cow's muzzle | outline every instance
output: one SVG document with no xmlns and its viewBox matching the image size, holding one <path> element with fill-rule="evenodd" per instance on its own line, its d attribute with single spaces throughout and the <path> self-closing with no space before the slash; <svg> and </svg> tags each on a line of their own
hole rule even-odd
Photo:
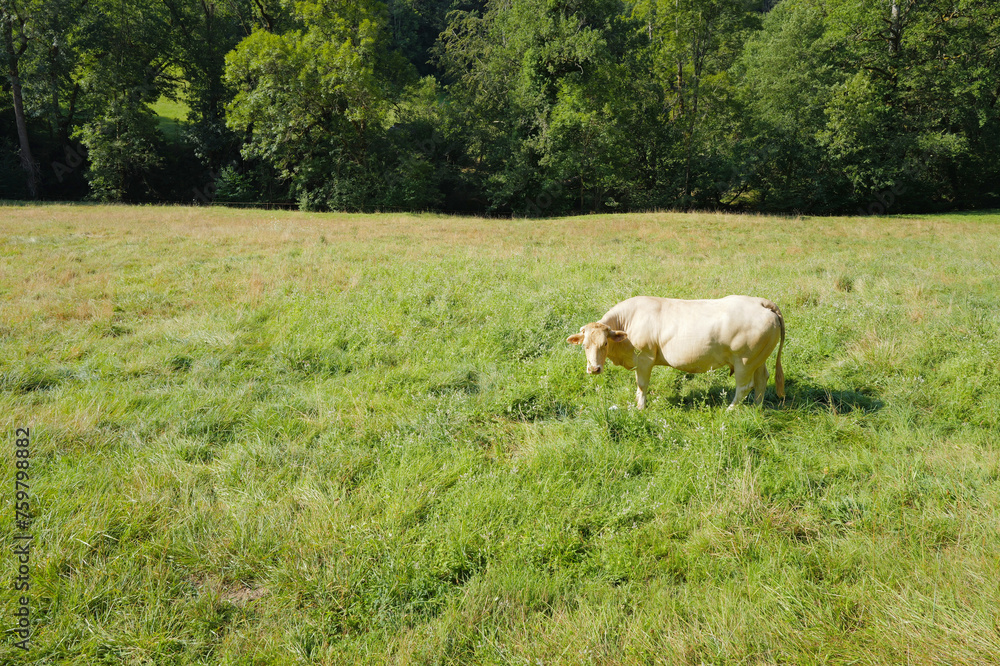
<svg viewBox="0 0 1000 666">
<path fill-rule="evenodd" d="M 587 369 L 587 373 L 595 375 L 602 373 L 602 366 L 590 366 L 588 365 Z"/>
</svg>

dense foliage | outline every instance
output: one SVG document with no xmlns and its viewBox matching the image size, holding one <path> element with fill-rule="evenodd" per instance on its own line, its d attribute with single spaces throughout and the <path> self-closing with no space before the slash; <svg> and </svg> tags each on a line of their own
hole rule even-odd
<svg viewBox="0 0 1000 666">
<path fill-rule="evenodd" d="M 524 215 L 660 208 L 732 208 L 748 210 L 874 213 L 993 206 L 1000 200 L 1000 5 L 986 0 L 483 0 L 198 0 L 115 0 L 0 0 L 0 34 L 6 66 L 0 99 L 0 197 L 121 201 L 283 202 L 311 209 L 370 210 L 418 209 Z"/>
</svg>

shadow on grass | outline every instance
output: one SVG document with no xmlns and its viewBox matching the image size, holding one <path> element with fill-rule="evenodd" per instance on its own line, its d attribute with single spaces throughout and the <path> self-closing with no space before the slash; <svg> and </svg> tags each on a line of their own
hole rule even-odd
<svg viewBox="0 0 1000 666">
<path fill-rule="evenodd" d="M 840 390 L 833 390 L 800 380 L 786 380 L 786 395 L 785 408 L 812 412 L 827 411 L 832 411 L 839 414 L 854 412 L 873 413 L 881 410 L 886 405 L 874 392 L 865 388 Z"/>
<path fill-rule="evenodd" d="M 713 382 L 708 389 L 698 388 L 687 389 L 685 385 L 685 375 L 678 375 L 674 382 L 674 388 L 672 392 L 664 395 L 657 396 L 665 402 L 673 406 L 690 409 L 701 407 L 727 407 L 732 400 L 736 387 L 722 382 Z"/>
<path fill-rule="evenodd" d="M 873 413 L 884 408 L 884 402 L 868 389 L 833 390 L 805 381 L 786 378 L 785 387 L 786 396 L 784 400 L 777 397 L 773 383 L 769 382 L 762 406 L 766 409 L 795 410 L 811 412 L 832 411 L 839 414 L 854 412 Z M 691 409 L 699 407 L 727 408 L 735 393 L 735 386 L 722 382 L 713 382 L 709 388 L 684 389 L 684 375 L 679 375 L 672 394 L 664 395 L 661 399 L 674 406 Z M 753 390 L 744 400 L 744 404 L 753 404 Z"/>
</svg>

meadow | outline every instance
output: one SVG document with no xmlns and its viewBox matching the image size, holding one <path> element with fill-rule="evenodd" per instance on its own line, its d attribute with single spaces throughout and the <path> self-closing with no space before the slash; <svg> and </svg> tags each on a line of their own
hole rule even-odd
<svg viewBox="0 0 1000 666">
<path fill-rule="evenodd" d="M 0 644 L 0 662 L 23 664 L 979 664 L 1000 663 L 1000 214 L 866 218 L 818 218 L 659 213 L 535 220 L 493 220 L 427 215 L 346 215 L 198 207 L 0 206 L 0 409 L 4 442 L 0 530 L 14 534 L 14 430 L 31 427 L 31 649 L 19 650 L 9 630 Z M 638 294 L 707 299 L 733 293 L 769 297 L 785 314 L 786 401 L 777 400 L 771 380 L 764 405 L 724 412 L 734 387 L 726 371 L 690 376 L 657 367 L 646 411 L 634 410 L 635 376 L 621 368 L 587 377 L 583 352 L 564 339 L 620 300 Z M 17 562 L 8 550 L 0 565 L 3 627 L 15 626 Z"/>
</svg>

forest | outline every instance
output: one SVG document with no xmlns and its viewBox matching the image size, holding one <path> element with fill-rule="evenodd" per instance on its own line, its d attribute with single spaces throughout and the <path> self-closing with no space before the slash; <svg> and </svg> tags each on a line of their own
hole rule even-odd
<svg viewBox="0 0 1000 666">
<path fill-rule="evenodd" d="M 279 205 L 307 210 L 428 211 L 501 216 L 545 216 L 599 212 L 696 209 L 822 214 L 876 214 L 986 208 L 1000 205 L 1000 3 L 987 0 L 226 0 L 0 0 L 0 27 L 6 67 L 0 89 L 0 199 L 24 200 Z"/>
</svg>

